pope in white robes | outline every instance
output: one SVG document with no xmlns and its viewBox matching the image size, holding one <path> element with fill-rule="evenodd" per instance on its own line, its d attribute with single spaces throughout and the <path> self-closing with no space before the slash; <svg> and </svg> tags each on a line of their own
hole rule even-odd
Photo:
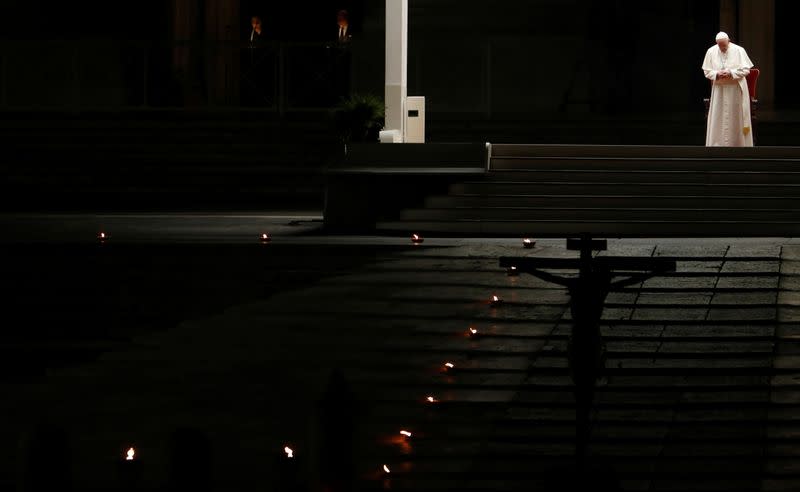
<svg viewBox="0 0 800 492">
<path fill-rule="evenodd" d="M 750 96 L 746 78 L 753 65 L 744 48 L 731 42 L 727 34 L 721 31 L 716 37 L 717 43 L 707 51 L 702 68 L 706 77 L 713 82 L 707 124 L 706 146 L 753 147 Z"/>
</svg>

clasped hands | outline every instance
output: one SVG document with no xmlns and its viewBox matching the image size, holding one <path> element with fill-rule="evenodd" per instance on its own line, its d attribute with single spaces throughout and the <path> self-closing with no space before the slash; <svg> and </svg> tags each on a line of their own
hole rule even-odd
<svg viewBox="0 0 800 492">
<path fill-rule="evenodd" d="M 732 74 L 731 71 L 727 70 L 722 70 L 717 73 L 717 79 L 727 79 L 732 78 Z"/>
</svg>

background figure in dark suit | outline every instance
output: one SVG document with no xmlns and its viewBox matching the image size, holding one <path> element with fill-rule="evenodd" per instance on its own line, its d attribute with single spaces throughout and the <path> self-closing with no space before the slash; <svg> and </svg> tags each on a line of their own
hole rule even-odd
<svg viewBox="0 0 800 492">
<path fill-rule="evenodd" d="M 352 38 L 352 35 L 350 31 L 349 14 L 347 10 L 340 10 L 337 14 L 337 22 L 338 26 L 337 33 L 337 42 L 341 44 L 349 43 Z"/>
<path fill-rule="evenodd" d="M 266 34 L 263 30 L 263 23 L 260 16 L 251 16 L 250 27 L 247 31 L 246 43 L 242 53 L 241 102 L 244 106 L 257 107 L 270 106 L 274 105 L 274 89 L 271 74 L 272 62 L 269 51 L 265 45 Z"/>
<path fill-rule="evenodd" d="M 251 19 L 251 30 L 249 40 L 251 48 L 257 47 L 260 43 L 262 36 L 262 19 L 258 16 L 253 16 Z"/>
<path fill-rule="evenodd" d="M 353 38 L 349 21 L 349 14 L 347 10 L 340 10 L 337 14 L 337 32 L 335 40 L 335 49 L 333 50 L 332 69 L 333 86 L 335 93 L 334 95 L 337 100 L 349 97 L 350 93 L 350 82 L 351 60 L 350 45 Z"/>
</svg>

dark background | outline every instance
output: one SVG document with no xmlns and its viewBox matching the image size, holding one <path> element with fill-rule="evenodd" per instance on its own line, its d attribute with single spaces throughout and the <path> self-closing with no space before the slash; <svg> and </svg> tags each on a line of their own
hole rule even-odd
<svg viewBox="0 0 800 492">
<path fill-rule="evenodd" d="M 777 0 L 776 5 L 776 95 L 776 109 L 800 109 L 800 95 L 797 90 L 797 81 L 800 76 L 800 66 L 797 62 L 797 57 L 792 53 L 797 42 L 797 28 L 796 21 L 800 16 L 800 2 L 788 0 Z"/>
<path fill-rule="evenodd" d="M 0 36 L 4 39 L 61 39 L 65 40 L 80 39 L 144 40 L 168 38 L 172 13 L 171 2 L 163 0 L 138 0 L 134 2 L 110 2 L 98 0 L 87 0 L 79 2 L 61 2 L 50 0 L 5 0 L 0 7 Z M 249 34 L 250 17 L 254 15 L 262 16 L 266 36 L 271 39 L 290 40 L 324 40 L 333 34 L 323 35 L 324 31 L 334 31 L 336 22 L 336 13 L 341 9 L 349 10 L 352 14 L 351 22 L 358 24 L 363 21 L 363 0 L 307 0 L 300 2 L 278 2 L 270 0 L 239 0 L 242 35 Z M 195 0 L 196 9 L 202 12 L 205 8 L 206 0 Z M 203 19 L 198 17 L 197 22 L 203 24 Z"/>
<path fill-rule="evenodd" d="M 700 70 L 702 58 L 719 28 L 719 0 L 647 2 L 628 0 L 500 0 L 490 3 L 473 0 L 410 0 L 409 94 L 427 96 L 429 118 L 498 120 L 539 119 L 554 115 L 641 117 L 669 119 L 702 111 L 701 99 L 709 90 Z M 234 44 L 247 38 L 251 14 L 263 17 L 267 39 L 275 43 L 330 42 L 336 33 L 335 16 L 340 7 L 350 10 L 355 38 L 352 49 L 352 87 L 355 91 L 383 94 L 383 1 L 354 0 L 287 2 L 240 0 L 236 21 L 222 34 L 207 27 L 218 20 L 209 18 L 204 6 L 212 0 L 197 0 L 196 31 L 184 40 L 176 31 L 171 1 L 144 0 L 133 3 L 92 0 L 74 3 L 45 0 L 9 0 L 0 5 L 1 73 L 6 106 L 82 107 L 95 108 L 215 106 L 236 107 L 241 105 L 238 54 L 219 55 L 239 48 Z M 794 60 L 793 22 L 800 14 L 800 5 L 792 0 L 777 0 L 776 61 L 776 111 L 800 108 L 800 99 L 793 87 L 799 66 Z M 322 107 L 324 102 L 311 94 L 325 84 L 320 53 L 287 45 L 287 83 L 288 111 Z M 195 68 L 175 69 L 175 41 L 191 43 Z M 272 84 L 278 54 L 269 53 L 266 78 Z M 192 98 L 174 87 L 194 85 Z M 317 85 L 299 80 L 320 77 Z M 260 108 L 278 111 L 278 103 Z"/>
<path fill-rule="evenodd" d="M 169 3 L 162 0 L 138 0 L 134 2 L 111 2 L 96 0 L 87 0 L 79 2 L 61 2 L 49 0 L 5 0 L 0 6 L 0 16 L 1 36 L 5 39 L 61 39 L 65 40 L 80 39 L 159 39 L 167 37 Z"/>
</svg>

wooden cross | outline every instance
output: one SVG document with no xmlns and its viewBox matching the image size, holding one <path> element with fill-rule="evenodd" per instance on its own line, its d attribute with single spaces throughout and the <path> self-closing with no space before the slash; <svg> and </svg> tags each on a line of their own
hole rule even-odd
<svg viewBox="0 0 800 492">
<path fill-rule="evenodd" d="M 576 458 L 579 469 L 584 469 L 590 430 L 590 414 L 594 396 L 595 384 L 604 368 L 605 360 L 605 350 L 600 329 L 603 308 L 609 292 L 627 286 L 637 284 L 656 275 L 676 271 L 676 261 L 663 258 L 594 256 L 594 252 L 607 250 L 607 240 L 594 240 L 588 235 L 583 235 L 580 239 L 567 239 L 567 250 L 581 251 L 578 259 L 531 258 L 527 257 L 500 257 L 500 266 L 506 268 L 516 267 L 518 272 L 531 274 L 546 281 L 565 286 L 570 294 L 570 308 L 573 322 L 568 348 L 569 365 L 572 379 L 575 386 L 574 392 L 576 401 Z M 559 276 L 545 270 L 577 270 L 579 276 Z M 612 281 L 615 277 L 623 277 L 619 280 Z"/>
</svg>

